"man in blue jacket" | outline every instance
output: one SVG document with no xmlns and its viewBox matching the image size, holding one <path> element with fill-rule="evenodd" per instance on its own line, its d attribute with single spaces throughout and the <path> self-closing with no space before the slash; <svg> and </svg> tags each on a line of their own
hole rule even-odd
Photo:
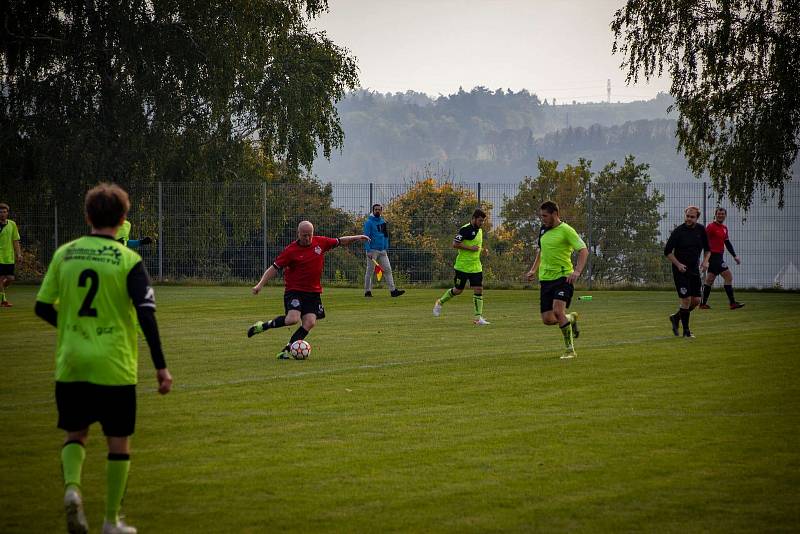
<svg viewBox="0 0 800 534">
<path fill-rule="evenodd" d="M 382 204 L 373 204 L 372 213 L 365 221 L 363 227 L 363 233 L 371 239 L 365 242 L 366 262 L 365 285 L 365 297 L 372 297 L 372 279 L 377 263 L 384 274 L 392 297 L 398 297 L 406 292 L 396 288 L 394 283 L 391 266 L 387 253 L 389 245 L 389 235 L 386 222 L 382 216 Z"/>
</svg>

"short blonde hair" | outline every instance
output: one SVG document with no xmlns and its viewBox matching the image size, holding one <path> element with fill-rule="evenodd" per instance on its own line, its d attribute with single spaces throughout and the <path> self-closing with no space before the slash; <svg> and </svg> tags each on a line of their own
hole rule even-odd
<svg viewBox="0 0 800 534">
<path fill-rule="evenodd" d="M 701 212 L 700 208 L 694 205 L 689 205 L 684 211 L 685 215 L 689 213 L 689 211 L 693 210 L 695 211 L 698 218 L 700 217 Z"/>
</svg>

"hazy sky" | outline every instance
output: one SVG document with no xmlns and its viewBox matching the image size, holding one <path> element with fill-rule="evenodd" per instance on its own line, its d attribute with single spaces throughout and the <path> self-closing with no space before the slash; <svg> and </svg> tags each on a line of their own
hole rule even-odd
<svg viewBox="0 0 800 534">
<path fill-rule="evenodd" d="M 382 92 L 414 90 L 434 96 L 456 92 L 461 85 L 466 91 L 479 84 L 491 88 L 527 89 L 543 98 L 557 98 L 559 102 L 605 101 L 607 79 L 611 79 L 612 101 L 628 101 L 654 97 L 659 91 L 668 91 L 670 81 L 666 78 L 634 86 L 625 86 L 625 74 L 619 67 L 623 56 L 610 54 L 614 36 L 609 28 L 614 11 L 625 4 L 622 0 L 329 0 L 330 11 L 312 22 L 312 27 L 323 30 L 338 44 L 347 48 L 357 57 L 362 87 Z"/>
</svg>

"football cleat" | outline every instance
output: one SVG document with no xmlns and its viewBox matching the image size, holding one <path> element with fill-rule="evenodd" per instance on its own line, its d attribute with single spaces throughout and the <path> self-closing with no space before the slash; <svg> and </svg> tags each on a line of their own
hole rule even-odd
<svg viewBox="0 0 800 534">
<path fill-rule="evenodd" d="M 573 320 L 571 321 L 572 327 L 573 338 L 576 339 L 580 336 L 580 331 L 578 325 L 578 313 L 573 311 L 570 315 L 572 316 Z"/>
<path fill-rule="evenodd" d="M 137 534 L 137 530 L 135 527 L 128 525 L 120 520 L 113 523 L 108 521 L 104 521 L 103 530 L 102 529 L 103 534 Z"/>
<path fill-rule="evenodd" d="M 433 308 L 433 316 L 435 317 L 439 317 L 441 313 L 442 309 L 442 305 L 440 301 L 437 299 Z"/>
<path fill-rule="evenodd" d="M 564 351 L 560 357 L 560 359 L 569 359 L 574 358 L 578 355 L 577 354 L 574 349 L 574 347 L 569 347 L 564 350 Z"/>
<path fill-rule="evenodd" d="M 88 533 L 88 523 L 83 508 L 81 494 L 75 487 L 70 487 L 65 491 L 64 502 L 64 506 L 66 514 L 68 532 L 71 534 L 84 534 Z"/>
<path fill-rule="evenodd" d="M 14 306 L 9 302 L 10 301 L 5 300 L 0 303 L 0 307 L 7 307 L 9 308 Z"/>
<path fill-rule="evenodd" d="M 479 316 L 472 321 L 476 325 L 490 325 L 491 323 L 483 318 L 482 316 Z"/>
<path fill-rule="evenodd" d="M 249 338 L 254 336 L 255 335 L 264 331 L 264 323 L 259 321 L 255 323 L 248 329 L 247 333 L 247 337 Z"/>
<path fill-rule="evenodd" d="M 405 290 L 397 289 L 395 289 L 390 292 L 391 297 L 398 297 L 404 294 L 405 292 Z"/>
<path fill-rule="evenodd" d="M 744 307 L 744 304 L 739 302 L 735 302 L 730 304 L 730 309 L 733 310 L 738 309 Z"/>
<path fill-rule="evenodd" d="M 711 306 L 707 304 L 700 304 L 699 307 L 699 309 L 711 309 Z"/>
<path fill-rule="evenodd" d="M 277 359 L 280 360 L 287 360 L 292 359 L 292 357 L 288 349 L 284 349 L 286 350 L 281 350 L 277 355 Z"/>
<path fill-rule="evenodd" d="M 696 336 L 690 331 L 687 330 L 683 332 L 683 337 L 686 338 L 695 338 Z"/>
<path fill-rule="evenodd" d="M 679 327 L 679 322 L 680 320 L 677 314 L 674 314 L 669 316 L 670 324 L 671 322 L 672 331 L 675 336 L 679 336 L 680 334 L 678 329 Z"/>
<path fill-rule="evenodd" d="M 365 292 L 364 296 L 367 297 L 371 297 L 373 296 L 371 291 L 365 291 Z"/>
</svg>

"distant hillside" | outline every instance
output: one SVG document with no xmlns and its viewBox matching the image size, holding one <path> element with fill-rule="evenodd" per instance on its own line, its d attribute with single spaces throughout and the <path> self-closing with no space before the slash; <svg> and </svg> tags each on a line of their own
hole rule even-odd
<svg viewBox="0 0 800 534">
<path fill-rule="evenodd" d="M 649 101 L 611 104 L 602 103 L 557 105 L 540 101 L 537 96 L 526 91 L 515 92 L 477 88 L 433 99 L 423 94 L 411 92 L 385 95 L 363 91 L 350 94 L 338 107 L 346 137 L 342 153 L 333 155 L 330 162 L 318 157 L 313 171 L 323 180 L 338 183 L 399 182 L 427 163 L 437 163 L 450 170 L 459 181 L 516 182 L 523 176 L 535 173 L 538 156 L 571 163 L 581 157 L 593 160 L 597 169 L 612 159 L 619 161 L 632 152 L 639 161 L 650 163 L 653 177 L 658 180 L 685 181 L 693 179 L 682 156 L 676 153 L 674 115 L 666 112 L 673 99 L 664 93 Z"/>
</svg>

